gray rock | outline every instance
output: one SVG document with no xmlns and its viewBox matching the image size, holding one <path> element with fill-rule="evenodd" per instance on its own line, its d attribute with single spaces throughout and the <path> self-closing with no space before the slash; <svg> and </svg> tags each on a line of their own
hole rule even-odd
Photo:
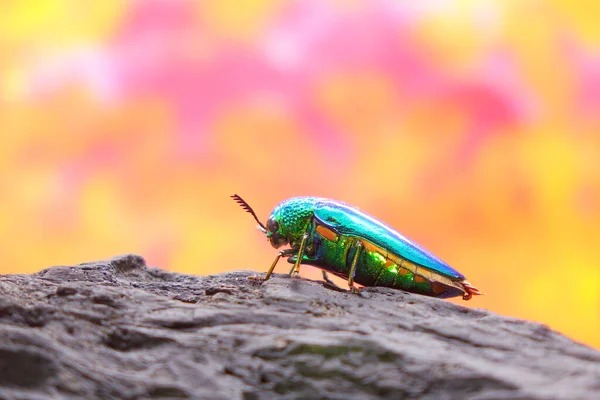
<svg viewBox="0 0 600 400">
<path fill-rule="evenodd" d="M 32 275 L 0 275 L 0 399 L 79 398 L 313 399 L 574 399 L 600 399 L 600 353 L 536 323 L 499 316 L 488 311 L 462 307 L 449 302 L 385 288 L 366 288 L 360 296 L 326 287 L 322 282 L 277 275 L 263 284 L 248 278 L 254 273 L 241 271 L 209 276 L 189 276 L 147 267 L 141 256 L 129 255 L 107 261 L 49 268 Z"/>
</svg>

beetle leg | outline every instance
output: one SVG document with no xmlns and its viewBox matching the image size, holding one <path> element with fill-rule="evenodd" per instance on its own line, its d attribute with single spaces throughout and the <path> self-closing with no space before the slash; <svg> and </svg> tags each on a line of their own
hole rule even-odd
<svg viewBox="0 0 600 400">
<path fill-rule="evenodd" d="M 337 285 L 337 284 L 330 279 L 326 271 L 321 269 L 324 281 L 323 286 L 329 289 L 334 290 L 341 292 L 346 292 L 346 290 Z"/>
<path fill-rule="evenodd" d="M 322 276 L 324 281 L 333 286 L 337 286 L 329 277 L 326 271 L 324 270 L 322 270 Z"/>
<path fill-rule="evenodd" d="M 290 271 L 289 276 L 293 276 L 294 273 L 296 276 L 299 275 L 300 268 L 300 264 L 303 258 L 307 240 L 309 236 L 308 232 L 307 232 L 303 234 L 299 249 L 297 254 L 297 258 L 295 263 L 291 270 Z"/>
<path fill-rule="evenodd" d="M 356 251 L 354 255 L 350 269 L 348 281 L 348 285 L 350 289 L 353 293 L 360 293 L 358 289 L 354 286 L 354 278 L 356 267 L 358 260 L 363 248 L 363 245 L 359 240 L 356 244 Z"/>
<path fill-rule="evenodd" d="M 279 251 L 277 256 L 270 267 L 264 279 L 265 281 L 269 279 L 276 265 L 280 259 L 280 257 L 293 255 L 296 251 L 295 249 L 287 249 Z"/>
</svg>

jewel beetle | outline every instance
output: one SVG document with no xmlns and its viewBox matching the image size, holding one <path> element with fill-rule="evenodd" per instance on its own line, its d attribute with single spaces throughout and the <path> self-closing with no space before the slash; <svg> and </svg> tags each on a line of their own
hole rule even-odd
<svg viewBox="0 0 600 400">
<path fill-rule="evenodd" d="M 251 207 L 235 193 L 232 198 L 255 218 L 260 230 L 265 233 L 272 246 L 276 249 L 289 244 L 289 248 L 280 251 L 270 267 L 264 279 L 268 280 L 281 257 L 287 257 L 289 263 L 294 264 L 289 275 L 298 275 L 301 264 L 311 265 L 324 271 L 324 277 L 327 281 L 325 271 L 348 280 L 349 289 L 358 293 L 355 282 L 363 286 L 382 286 L 440 298 L 461 296 L 465 301 L 483 293 L 467 281 L 463 275 L 433 254 L 387 225 L 358 209 L 339 201 L 316 197 L 295 197 L 284 201 L 275 207 L 265 225 L 260 221 Z"/>
</svg>

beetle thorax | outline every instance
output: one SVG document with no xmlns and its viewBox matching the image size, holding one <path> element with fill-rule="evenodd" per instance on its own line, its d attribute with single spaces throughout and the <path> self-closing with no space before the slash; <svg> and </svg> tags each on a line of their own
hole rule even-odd
<svg viewBox="0 0 600 400">
<path fill-rule="evenodd" d="M 287 238 L 292 247 L 298 247 L 303 234 L 309 230 L 313 215 L 314 206 L 316 199 L 311 197 L 300 197 L 287 200 L 281 203 L 273 210 L 272 215 L 279 223 L 279 232 Z"/>
</svg>

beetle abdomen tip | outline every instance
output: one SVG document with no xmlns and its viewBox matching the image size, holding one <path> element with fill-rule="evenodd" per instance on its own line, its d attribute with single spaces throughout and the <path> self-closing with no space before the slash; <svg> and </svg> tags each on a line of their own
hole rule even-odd
<svg viewBox="0 0 600 400">
<path fill-rule="evenodd" d="M 468 282 L 469 281 L 463 280 L 465 281 L 460 282 L 465 291 L 465 293 L 463 296 L 463 300 L 469 300 L 471 299 L 473 295 L 485 295 L 485 293 L 480 291 L 480 290 Z"/>
</svg>

